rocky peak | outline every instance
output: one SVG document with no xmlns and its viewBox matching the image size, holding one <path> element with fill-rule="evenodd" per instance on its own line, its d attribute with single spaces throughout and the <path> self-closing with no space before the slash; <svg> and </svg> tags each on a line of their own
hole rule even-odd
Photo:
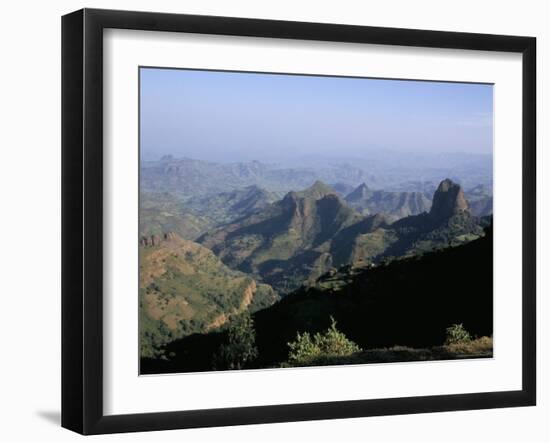
<svg viewBox="0 0 550 443">
<path fill-rule="evenodd" d="M 360 185 L 346 197 L 347 202 L 348 201 L 359 201 L 370 197 L 372 193 L 372 192 L 365 183 L 363 183 Z"/>
<path fill-rule="evenodd" d="M 469 213 L 469 207 L 462 188 L 459 184 L 455 183 L 449 179 L 444 179 L 439 185 L 434 194 L 432 206 L 430 212 L 430 217 L 437 220 L 448 218 L 458 213 L 467 211 Z"/>
<path fill-rule="evenodd" d="M 326 184 L 318 180 L 317 179 L 313 185 L 299 192 L 291 191 L 284 197 L 283 202 L 288 202 L 295 201 L 299 199 L 319 200 L 323 198 L 328 195 L 332 195 L 337 196 L 336 192 Z"/>
<path fill-rule="evenodd" d="M 307 197 L 312 198 L 316 200 L 320 199 L 328 195 L 336 195 L 334 190 L 327 185 L 321 181 L 317 180 L 313 185 L 298 193 L 301 197 Z"/>
</svg>

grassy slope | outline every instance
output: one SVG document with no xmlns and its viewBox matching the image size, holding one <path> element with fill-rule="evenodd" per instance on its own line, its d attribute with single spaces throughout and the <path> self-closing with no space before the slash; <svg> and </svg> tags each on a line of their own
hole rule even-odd
<svg viewBox="0 0 550 443">
<path fill-rule="evenodd" d="M 230 316 L 248 309 L 254 310 L 266 307 L 278 299 L 271 288 L 263 284 L 258 285 L 253 279 L 239 272 L 228 268 L 209 250 L 195 243 L 182 239 L 176 235 L 172 235 L 155 246 L 140 246 L 140 335 L 142 355 L 153 355 L 157 347 L 166 342 L 192 333 L 209 331 L 223 325 Z"/>
</svg>

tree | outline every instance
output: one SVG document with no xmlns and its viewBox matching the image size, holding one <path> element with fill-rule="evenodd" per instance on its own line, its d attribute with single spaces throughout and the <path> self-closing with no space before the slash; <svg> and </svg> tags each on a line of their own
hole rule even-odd
<svg viewBox="0 0 550 443">
<path fill-rule="evenodd" d="M 231 321 L 226 333 L 226 342 L 220 346 L 216 360 L 216 364 L 228 369 L 241 369 L 258 357 L 258 351 L 255 345 L 255 335 L 254 322 L 249 312 L 247 311 Z"/>
</svg>

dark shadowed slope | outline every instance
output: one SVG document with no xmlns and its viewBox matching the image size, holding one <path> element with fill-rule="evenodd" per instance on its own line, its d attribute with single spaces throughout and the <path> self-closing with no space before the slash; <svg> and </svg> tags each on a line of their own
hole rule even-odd
<svg viewBox="0 0 550 443">
<path fill-rule="evenodd" d="M 257 313 L 256 320 L 259 349 L 264 350 L 265 364 L 285 358 L 286 343 L 294 338 L 297 331 L 319 331 L 327 328 L 330 315 L 338 321 L 339 328 L 351 339 L 364 348 L 404 345 L 418 347 L 442 345 L 445 337 L 445 328 L 455 323 L 463 323 L 467 330 L 476 335 L 492 335 L 493 282 L 492 277 L 493 261 L 492 232 L 489 228 L 487 235 L 468 244 L 430 253 L 423 256 L 394 261 L 388 265 L 364 269 L 345 268 L 334 274 L 324 276 L 315 287 L 302 290 L 289 296 L 273 307 Z"/>
</svg>

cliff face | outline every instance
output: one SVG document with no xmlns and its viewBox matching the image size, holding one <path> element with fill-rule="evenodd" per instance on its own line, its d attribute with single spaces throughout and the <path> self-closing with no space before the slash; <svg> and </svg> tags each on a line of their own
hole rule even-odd
<svg viewBox="0 0 550 443">
<path fill-rule="evenodd" d="M 163 233 L 162 237 L 158 235 L 143 236 L 140 238 L 139 245 L 146 247 L 150 247 L 159 246 L 163 240 L 166 241 L 177 240 L 178 236 L 173 232 Z M 191 243 L 193 242 L 188 242 Z"/>
</svg>

